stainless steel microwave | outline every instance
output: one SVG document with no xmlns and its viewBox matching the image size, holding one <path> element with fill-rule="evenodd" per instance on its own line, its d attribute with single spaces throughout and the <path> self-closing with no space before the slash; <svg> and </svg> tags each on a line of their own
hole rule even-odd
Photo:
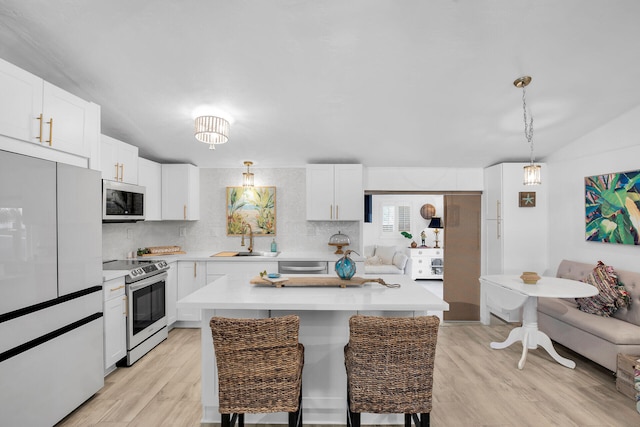
<svg viewBox="0 0 640 427">
<path fill-rule="evenodd" d="M 103 222 L 132 222 L 144 220 L 145 212 L 145 187 L 129 184 L 106 180 L 103 180 L 102 209 L 102 218 Z"/>
</svg>

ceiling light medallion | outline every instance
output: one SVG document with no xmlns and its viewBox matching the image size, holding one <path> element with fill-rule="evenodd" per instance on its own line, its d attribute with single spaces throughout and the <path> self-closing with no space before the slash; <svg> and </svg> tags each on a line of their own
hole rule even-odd
<svg viewBox="0 0 640 427">
<path fill-rule="evenodd" d="M 534 164 L 533 126 L 533 117 L 530 113 L 527 121 L 526 94 L 525 87 L 531 82 L 532 78 L 529 76 L 524 76 L 515 80 L 513 83 L 517 88 L 522 88 L 523 94 L 522 93 L 524 124 L 524 131 L 525 137 L 530 147 L 530 164 L 524 167 L 524 185 L 537 185 L 541 184 L 541 166 Z"/>
<path fill-rule="evenodd" d="M 253 187 L 254 185 L 254 174 L 250 172 L 250 166 L 254 163 L 250 161 L 245 161 L 244 164 L 247 168 L 247 171 L 243 173 L 243 187 L 248 188 Z"/>
<path fill-rule="evenodd" d="M 215 149 L 215 145 L 225 143 L 228 141 L 229 133 L 229 122 L 223 118 L 215 116 L 200 116 L 195 118 L 195 138 L 200 141 L 209 145 L 209 149 Z"/>
</svg>

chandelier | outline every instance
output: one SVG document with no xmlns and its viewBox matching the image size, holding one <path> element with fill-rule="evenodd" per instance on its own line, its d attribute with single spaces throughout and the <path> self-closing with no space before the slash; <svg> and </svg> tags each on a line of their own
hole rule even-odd
<svg viewBox="0 0 640 427">
<path fill-rule="evenodd" d="M 215 145 L 225 143 L 228 141 L 229 133 L 229 123 L 226 119 L 214 116 L 200 116 L 195 118 L 195 138 L 200 141 L 209 145 L 209 149 L 215 149 Z"/>
<path fill-rule="evenodd" d="M 250 167 L 253 163 L 250 161 L 245 161 L 244 164 L 247 168 L 247 172 L 243 172 L 243 187 L 248 188 L 253 187 L 254 185 L 254 174 L 250 172 Z"/>
<path fill-rule="evenodd" d="M 537 185 L 541 184 L 541 166 L 534 164 L 533 126 L 533 117 L 531 114 L 527 115 L 526 100 L 526 86 L 531 82 L 532 78 L 529 76 L 524 76 L 515 80 L 513 83 L 517 88 L 522 88 L 523 115 L 524 119 L 524 134 L 530 148 L 530 161 L 529 165 L 524 166 L 524 178 L 523 185 Z"/>
</svg>

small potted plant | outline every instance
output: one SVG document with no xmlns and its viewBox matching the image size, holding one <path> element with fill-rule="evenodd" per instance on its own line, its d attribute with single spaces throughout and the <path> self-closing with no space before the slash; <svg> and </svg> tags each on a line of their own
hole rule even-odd
<svg viewBox="0 0 640 427">
<path fill-rule="evenodd" d="M 405 231 L 404 231 L 400 233 L 402 234 L 401 235 L 408 239 L 412 240 L 410 246 L 410 247 L 414 248 L 417 247 L 417 243 L 411 239 L 413 239 L 413 235 Z"/>
</svg>

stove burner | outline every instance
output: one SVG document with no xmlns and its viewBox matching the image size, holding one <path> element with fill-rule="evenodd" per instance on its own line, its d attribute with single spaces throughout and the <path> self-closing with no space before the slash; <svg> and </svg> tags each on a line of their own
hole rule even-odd
<svg viewBox="0 0 640 427">
<path fill-rule="evenodd" d="M 141 280 L 141 279 L 158 274 L 168 269 L 169 267 L 166 261 L 158 260 L 111 260 L 103 263 L 103 270 L 128 270 L 129 272 L 125 277 L 125 283 L 130 283 Z"/>
</svg>

